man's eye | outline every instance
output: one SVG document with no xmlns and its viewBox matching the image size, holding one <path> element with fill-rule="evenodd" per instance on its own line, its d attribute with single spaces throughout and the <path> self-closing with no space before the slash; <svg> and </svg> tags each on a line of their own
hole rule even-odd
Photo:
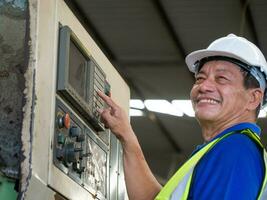
<svg viewBox="0 0 267 200">
<path fill-rule="evenodd" d="M 202 82 L 204 79 L 204 77 L 196 77 L 195 80 L 196 83 Z"/>
<path fill-rule="evenodd" d="M 218 82 L 220 82 L 224 83 L 228 81 L 229 79 L 227 77 L 223 76 L 218 76 L 217 79 Z"/>
<path fill-rule="evenodd" d="M 227 77 L 223 76 L 219 76 L 218 79 L 221 80 L 228 80 Z"/>
</svg>

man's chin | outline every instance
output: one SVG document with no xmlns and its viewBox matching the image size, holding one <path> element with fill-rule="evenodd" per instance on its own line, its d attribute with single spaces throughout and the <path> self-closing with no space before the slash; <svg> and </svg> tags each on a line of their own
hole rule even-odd
<svg viewBox="0 0 267 200">
<path fill-rule="evenodd" d="M 196 111 L 195 116 L 199 122 L 212 121 L 215 119 L 216 115 L 214 112 L 210 111 L 209 112 L 207 111 L 203 112 L 197 112 Z"/>
</svg>

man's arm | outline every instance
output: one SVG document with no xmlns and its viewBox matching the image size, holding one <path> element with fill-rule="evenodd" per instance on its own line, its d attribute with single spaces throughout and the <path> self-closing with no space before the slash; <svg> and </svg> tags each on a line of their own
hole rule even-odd
<svg viewBox="0 0 267 200">
<path fill-rule="evenodd" d="M 125 177 L 127 192 L 130 200 L 152 200 L 160 192 L 161 186 L 153 175 L 145 159 L 142 151 L 136 136 L 133 131 L 131 126 L 128 120 L 128 117 L 121 107 L 118 106 L 112 99 L 101 92 L 98 92 L 98 95 L 108 104 L 109 108 L 99 111 L 101 115 L 101 118 L 106 127 L 110 128 L 111 132 L 115 134 L 120 141 L 122 145 L 123 151 L 123 160 Z"/>
</svg>

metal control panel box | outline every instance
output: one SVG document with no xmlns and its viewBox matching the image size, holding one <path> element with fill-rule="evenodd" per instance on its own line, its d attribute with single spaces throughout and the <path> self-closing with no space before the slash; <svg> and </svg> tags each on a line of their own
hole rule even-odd
<svg viewBox="0 0 267 200">
<path fill-rule="evenodd" d="M 107 107 L 102 99 L 97 95 L 97 91 L 101 91 L 109 95 L 111 86 L 106 79 L 106 75 L 96 63 L 93 58 L 88 55 L 83 45 L 68 26 L 61 26 L 59 30 L 59 52 L 57 82 L 57 90 L 55 116 L 54 151 L 53 162 L 63 172 L 78 184 L 90 192 L 95 198 L 102 199 L 108 199 L 108 181 L 109 169 L 108 164 L 109 160 L 110 138 L 110 131 L 104 127 L 101 122 L 98 110 Z"/>
<path fill-rule="evenodd" d="M 58 75 L 57 84 L 57 90 L 58 94 L 63 96 L 68 101 L 92 124 L 97 131 L 101 131 L 105 130 L 103 125 L 100 121 L 99 115 L 96 109 L 100 109 L 104 107 L 103 100 L 99 98 L 96 92 L 98 90 L 110 95 L 110 86 L 106 80 L 106 75 L 96 63 L 93 58 L 88 55 L 85 49 L 82 44 L 77 37 L 68 26 L 62 26 L 59 31 Z"/>
<path fill-rule="evenodd" d="M 66 106 L 61 99 L 57 99 L 56 102 L 55 134 L 54 143 L 54 163 L 58 168 L 82 187 L 83 187 L 91 193 L 97 198 L 102 199 L 108 199 L 108 181 L 107 183 L 109 172 L 109 146 L 104 143 L 87 124 L 77 117 L 74 111 Z"/>
<path fill-rule="evenodd" d="M 130 93 L 129 88 L 115 68 L 95 42 L 86 29 L 69 7 L 64 0 L 29 0 L 29 46 L 30 44 L 29 67 L 25 75 L 27 82 L 27 89 L 25 89 L 25 102 L 27 106 L 23 107 L 23 122 L 22 141 L 23 159 L 21 165 L 21 196 L 27 200 L 53 200 L 127 200 L 124 176 L 122 168 L 122 155 L 120 143 L 117 139 L 103 124 L 97 111 L 106 107 L 105 103 L 98 97 L 97 92 L 99 90 L 112 97 L 125 111 L 129 113 L 129 103 Z"/>
</svg>

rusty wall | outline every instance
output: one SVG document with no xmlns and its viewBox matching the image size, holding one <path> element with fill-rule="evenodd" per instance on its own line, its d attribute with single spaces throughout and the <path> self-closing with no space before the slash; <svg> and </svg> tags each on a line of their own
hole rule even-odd
<svg viewBox="0 0 267 200">
<path fill-rule="evenodd" d="M 21 143 L 20 139 L 22 126 L 22 119 L 24 99 L 23 92 L 25 88 L 25 83 L 24 74 L 27 67 L 28 54 L 27 41 L 27 19 L 28 17 L 27 0 L 0 0 L 0 169 L 3 174 L 13 178 L 18 178 L 19 169 L 21 156 L 20 155 Z"/>
</svg>

